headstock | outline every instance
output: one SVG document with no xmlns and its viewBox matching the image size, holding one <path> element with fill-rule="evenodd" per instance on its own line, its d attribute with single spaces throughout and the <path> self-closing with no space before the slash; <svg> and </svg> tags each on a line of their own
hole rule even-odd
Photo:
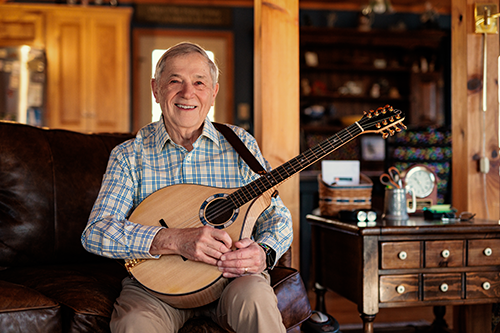
<svg viewBox="0 0 500 333">
<path fill-rule="evenodd" d="M 395 109 L 391 105 L 387 105 L 384 107 L 380 107 L 376 110 L 364 111 L 364 115 L 362 119 L 356 123 L 362 128 L 362 133 L 381 133 L 383 138 L 386 139 L 389 135 L 393 135 L 397 132 L 407 129 L 407 127 L 402 123 L 405 118 L 404 114 L 401 110 Z"/>
</svg>

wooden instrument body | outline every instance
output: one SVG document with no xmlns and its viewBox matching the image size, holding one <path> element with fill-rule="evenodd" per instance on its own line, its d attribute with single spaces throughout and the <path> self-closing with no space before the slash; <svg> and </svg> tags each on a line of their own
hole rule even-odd
<svg viewBox="0 0 500 333">
<path fill-rule="evenodd" d="M 126 264 L 130 274 L 147 289 L 158 297 L 174 307 L 183 308 L 193 308 L 207 304 L 217 299 L 228 282 L 216 266 L 212 266 L 205 263 L 187 260 L 178 255 L 163 255 L 158 259 L 150 259 L 137 261 L 133 264 Z M 222 194 L 230 194 L 239 189 L 226 189 L 193 184 L 178 184 L 161 189 L 148 196 L 134 211 L 128 220 L 132 222 L 144 225 L 161 225 L 160 220 L 164 221 L 169 228 L 191 228 L 200 227 L 204 225 L 200 216 L 203 212 L 202 204 L 209 198 Z M 251 201 L 240 207 L 237 215 L 230 225 L 222 227 L 230 236 L 234 243 L 243 238 L 250 238 L 256 221 L 263 211 L 269 207 L 274 189 L 270 189 Z M 212 226 L 221 228 L 220 224 Z"/>
</svg>

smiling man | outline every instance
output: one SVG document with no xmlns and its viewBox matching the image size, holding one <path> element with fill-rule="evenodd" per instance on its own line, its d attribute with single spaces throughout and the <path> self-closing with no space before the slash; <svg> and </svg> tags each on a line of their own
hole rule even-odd
<svg viewBox="0 0 500 333">
<path fill-rule="evenodd" d="M 103 256 L 120 259 L 158 259 L 161 255 L 178 254 L 189 260 L 198 261 L 215 266 L 231 281 L 225 288 L 219 300 L 206 306 L 192 309 L 177 309 L 157 298 L 134 280 L 127 277 L 122 281 L 122 291 L 115 304 L 111 322 L 111 332 L 177 332 L 189 318 L 200 315 L 209 316 L 223 328 L 239 333 L 272 332 L 286 332 L 267 271 L 272 268 L 290 246 L 293 237 L 290 213 L 278 197 L 272 199 L 271 205 L 256 221 L 251 240 L 247 238 L 234 242 L 225 230 L 206 226 L 191 228 L 173 228 L 137 224 L 127 220 L 131 213 L 147 196 L 164 187 L 179 184 L 197 184 L 215 187 L 230 188 L 242 187 L 258 178 L 206 116 L 214 102 L 219 88 L 217 67 L 202 48 L 193 43 L 181 43 L 166 51 L 158 62 L 151 86 L 156 101 L 162 109 L 162 119 L 143 127 L 135 138 L 118 146 L 112 151 L 100 191 L 82 236 L 82 245 L 90 252 Z M 263 157 L 254 138 L 240 127 L 229 126 L 269 172 L 270 165 Z M 175 201 L 164 205 L 177 205 Z M 186 202 L 190 198 L 178 198 Z"/>
</svg>

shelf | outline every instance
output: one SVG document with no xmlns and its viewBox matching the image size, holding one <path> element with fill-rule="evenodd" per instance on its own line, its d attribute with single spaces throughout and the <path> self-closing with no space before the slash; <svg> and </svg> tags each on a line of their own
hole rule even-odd
<svg viewBox="0 0 500 333">
<path fill-rule="evenodd" d="M 340 95 L 334 93 L 326 95 L 313 95 L 301 96 L 301 101 L 307 104 L 320 101 L 324 102 L 339 101 L 355 102 L 366 103 L 377 103 L 381 106 L 388 104 L 392 105 L 393 104 L 403 102 L 407 102 L 410 100 L 407 98 L 389 98 L 383 97 L 375 98 L 364 96 Z"/>
<path fill-rule="evenodd" d="M 361 31 L 354 29 L 331 28 L 331 29 L 308 27 L 303 27 L 300 31 L 300 42 L 301 48 L 311 45 L 320 46 L 322 45 L 330 47 L 337 44 L 353 45 L 367 47 L 374 47 L 378 48 L 383 47 L 391 47 L 401 48 L 407 50 L 412 50 L 416 48 L 430 48 L 435 49 L 439 47 L 443 38 L 448 35 L 446 32 L 437 30 L 394 31 L 381 30 Z"/>
<path fill-rule="evenodd" d="M 396 74 L 403 75 L 410 75 L 411 68 L 401 67 L 395 67 L 377 68 L 369 65 L 365 65 L 341 64 L 330 64 L 314 66 L 309 66 L 306 64 L 301 64 L 301 74 L 305 73 L 316 72 L 338 72 L 361 73 L 377 75 L 383 74 L 384 75 L 392 75 Z"/>
</svg>

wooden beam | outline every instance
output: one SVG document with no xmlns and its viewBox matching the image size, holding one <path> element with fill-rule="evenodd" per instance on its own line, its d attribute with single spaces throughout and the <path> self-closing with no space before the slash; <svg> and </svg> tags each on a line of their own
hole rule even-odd
<svg viewBox="0 0 500 333">
<path fill-rule="evenodd" d="M 255 0 L 254 49 L 254 127 L 255 135 L 265 158 L 269 161 L 274 169 L 299 154 L 299 134 L 300 128 L 299 105 L 299 39 L 298 0 Z M 299 177 L 296 175 L 279 187 L 280 196 L 286 205 L 291 211 L 294 225 L 294 242 L 292 248 L 292 264 L 295 269 L 299 267 L 300 250 Z"/>
<path fill-rule="evenodd" d="M 477 217 L 498 220 L 500 216 L 500 185 L 498 152 L 499 148 L 498 62 L 499 46 L 498 34 L 490 34 L 486 35 L 475 33 L 474 10 L 476 0 L 452 0 L 452 147 L 453 151 L 452 162 L 452 205 L 460 211 L 469 211 L 477 214 Z M 487 73 L 487 79 L 485 85 L 483 74 L 484 42 L 487 43 L 486 59 Z M 489 171 L 485 173 L 480 172 L 480 158 L 487 158 Z M 486 106 L 487 112 L 483 111 L 483 90 L 485 86 L 487 95 Z M 499 0 L 489 2 L 498 5 Z"/>
<path fill-rule="evenodd" d="M 121 0 L 119 4 L 163 4 L 185 6 L 208 6 L 231 7 L 252 7 L 254 4 L 254 0 L 167 0 Z M 395 12 L 412 13 L 424 13 L 426 10 L 426 2 L 430 3 L 435 11 L 440 14 L 448 15 L 451 11 L 451 0 L 431 0 L 427 1 L 415 0 L 392 0 L 391 3 Z M 362 7 L 366 5 L 371 1 L 367 0 L 299 0 L 299 9 L 324 10 L 355 11 L 360 11 Z M 42 0 L 31 0 L 34 2 L 42 2 Z M 0 0 L 0 3 L 8 1 L 6 0 Z M 96 0 L 90 0 L 91 4 Z"/>
</svg>

